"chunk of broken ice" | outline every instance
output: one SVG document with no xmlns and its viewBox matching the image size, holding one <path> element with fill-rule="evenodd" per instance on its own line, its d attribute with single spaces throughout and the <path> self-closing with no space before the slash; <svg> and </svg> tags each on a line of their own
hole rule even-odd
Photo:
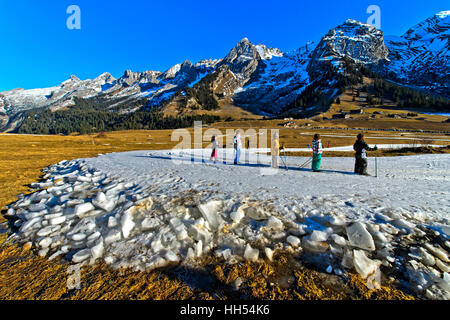
<svg viewBox="0 0 450 320">
<path fill-rule="evenodd" d="M 353 263 L 356 270 L 361 276 L 364 280 L 365 279 L 370 275 L 376 272 L 379 267 L 381 263 L 380 261 L 376 260 L 372 260 L 367 257 L 365 251 L 361 250 L 353 250 Z"/>
<path fill-rule="evenodd" d="M 366 228 L 364 224 L 358 221 L 346 227 L 346 230 L 349 241 L 352 246 L 371 251 L 374 251 L 376 248 L 372 237 Z"/>
<path fill-rule="evenodd" d="M 255 262 L 258 260 L 259 254 L 259 250 L 257 249 L 252 248 L 249 244 L 247 244 L 244 253 L 244 258 L 249 261 Z"/>
</svg>

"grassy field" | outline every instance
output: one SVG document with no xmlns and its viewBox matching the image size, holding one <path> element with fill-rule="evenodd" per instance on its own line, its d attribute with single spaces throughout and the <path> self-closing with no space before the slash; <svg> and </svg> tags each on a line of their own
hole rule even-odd
<svg viewBox="0 0 450 320">
<path fill-rule="evenodd" d="M 386 280 L 386 285 L 379 290 L 369 290 L 357 275 L 351 273 L 346 281 L 334 276 L 323 274 L 302 265 L 287 254 L 279 256 L 274 263 L 243 263 L 230 266 L 209 257 L 200 263 L 201 269 L 181 270 L 191 278 L 208 279 L 207 286 L 197 286 L 179 276 L 180 270 L 168 269 L 144 273 L 112 270 L 101 264 L 84 268 L 81 276 L 82 289 L 72 291 L 68 290 L 66 284 L 69 275 L 67 271 L 68 263 L 62 260 L 49 261 L 38 256 L 26 247 L 20 247 L 7 241 L 8 230 L 2 215 L 2 225 L 0 257 L 0 299 L 216 299 L 239 298 L 243 293 L 247 298 L 262 299 L 410 299 L 411 297 L 398 290 L 394 282 Z M 105 153 L 146 149 L 167 149 L 172 147 L 178 142 L 171 141 L 171 130 L 159 131 L 129 131 L 77 136 L 49 136 L 0 134 L 0 208 L 16 200 L 16 194 L 29 192 L 27 185 L 38 180 L 44 167 L 57 162 L 76 158 L 96 156 L 100 153 Z M 288 147 L 304 147 L 310 142 L 312 131 L 305 129 L 290 129 L 279 127 L 277 123 L 258 121 L 256 128 L 269 127 L 280 129 L 281 139 Z M 329 141 L 334 146 L 341 146 L 353 143 L 354 136 L 351 132 L 323 130 L 322 135 L 333 134 L 339 136 L 333 137 L 324 137 L 325 143 Z M 244 282 L 243 289 L 238 293 L 230 289 L 231 285 L 240 276 Z M 441 135 L 419 134 L 411 136 L 416 139 L 446 139 Z M 380 143 L 393 134 L 383 133 L 385 137 L 374 139 L 370 143 Z M 224 129 L 231 128 L 229 123 L 219 123 L 213 127 Z M 412 140 L 394 140 L 395 143 L 411 143 Z M 241 127 L 236 122 L 234 128 Z M 285 285 L 287 278 L 292 280 Z M 410 134 L 404 138 L 411 138 Z"/>
</svg>

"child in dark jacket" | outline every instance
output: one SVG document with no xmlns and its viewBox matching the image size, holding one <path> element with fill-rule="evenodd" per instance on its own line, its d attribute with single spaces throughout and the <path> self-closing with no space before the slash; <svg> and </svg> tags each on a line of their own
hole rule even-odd
<svg viewBox="0 0 450 320">
<path fill-rule="evenodd" d="M 368 175 L 367 170 L 367 157 L 366 152 L 369 151 L 375 151 L 379 149 L 375 146 L 374 148 L 370 148 L 368 144 L 364 141 L 364 135 L 360 133 L 357 137 L 357 140 L 352 148 L 356 151 L 355 156 L 355 165 L 354 172 L 357 174 L 364 175 Z"/>
</svg>

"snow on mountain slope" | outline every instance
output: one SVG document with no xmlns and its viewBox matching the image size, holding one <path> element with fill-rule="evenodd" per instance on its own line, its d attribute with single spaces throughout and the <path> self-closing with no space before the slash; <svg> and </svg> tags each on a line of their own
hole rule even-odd
<svg viewBox="0 0 450 320">
<path fill-rule="evenodd" d="M 386 37 L 386 44 L 390 52 L 388 57 L 389 61 L 387 64 L 387 75 L 391 78 L 402 83 L 425 89 L 445 96 L 450 97 L 450 11 L 443 11 L 411 28 L 402 37 Z"/>
<path fill-rule="evenodd" d="M 344 23 L 329 31 L 327 35 L 323 37 L 313 53 L 310 65 L 308 67 L 308 71 L 312 77 L 317 77 L 327 71 L 329 63 L 331 63 L 338 68 L 342 65 L 342 59 L 346 58 L 350 58 L 356 63 L 361 63 L 365 65 L 374 65 L 387 58 L 388 54 L 388 50 L 384 43 L 383 33 L 372 26 L 348 18 Z"/>
<path fill-rule="evenodd" d="M 63 82 L 58 86 L 40 89 L 31 89 L 27 90 L 21 89 L 17 89 L 6 91 L 0 93 L 0 108 L 4 109 L 6 114 L 13 115 L 25 110 L 44 107 L 50 107 L 53 109 L 58 109 L 65 106 L 73 104 L 73 97 L 92 97 L 109 88 L 115 80 L 109 73 L 104 73 L 93 80 L 89 79 L 83 81 L 73 75 L 67 80 Z"/>
<path fill-rule="evenodd" d="M 309 76 L 306 70 L 308 64 L 310 60 L 311 48 L 315 47 L 311 43 L 290 53 L 270 54 L 265 53 L 259 56 L 267 57 L 259 62 L 259 68 L 243 86 L 236 89 L 233 98 L 234 103 L 240 106 L 261 111 L 267 114 L 272 114 L 278 111 L 295 100 L 295 99 L 309 83 Z"/>
<path fill-rule="evenodd" d="M 29 90 L 19 89 L 0 92 L 0 112 L 2 117 L 11 117 L 25 110 L 45 107 L 54 110 L 74 105 L 74 98 L 100 97 L 102 101 L 111 101 L 107 110 L 121 107 L 126 113 L 137 110 L 136 104 L 143 103 L 150 107 L 165 105 L 178 91 L 183 95 L 183 89 L 190 87 L 194 90 L 197 84 L 207 76 L 211 83 L 203 84 L 202 91 L 209 85 L 213 98 L 224 104 L 233 104 L 259 114 L 275 114 L 293 102 L 307 86 L 327 74 L 330 64 L 339 69 L 342 65 L 345 58 L 365 65 L 386 78 L 394 80 L 400 84 L 412 86 L 445 96 L 450 97 L 450 66 L 449 62 L 450 20 L 450 11 L 443 11 L 410 29 L 401 37 L 384 37 L 382 32 L 370 25 L 349 19 L 342 24 L 330 30 L 316 45 L 312 43 L 288 53 L 261 44 L 255 45 L 246 38 L 241 39 L 222 60 L 203 60 L 194 64 L 187 60 L 175 65 L 164 72 L 154 71 L 134 72 L 127 70 L 122 77 L 115 79 L 107 72 L 92 80 L 81 80 L 74 76 L 55 87 Z M 334 91 L 332 80 L 325 88 L 320 88 L 327 97 Z M 127 106 L 131 102 L 139 102 L 132 105 L 128 111 Z M 199 103 L 195 102 L 197 108 Z"/>
</svg>

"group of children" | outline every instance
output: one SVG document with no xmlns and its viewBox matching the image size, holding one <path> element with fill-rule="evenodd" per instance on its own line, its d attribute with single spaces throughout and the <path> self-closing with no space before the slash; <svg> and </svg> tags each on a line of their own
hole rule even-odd
<svg viewBox="0 0 450 320">
<path fill-rule="evenodd" d="M 375 151 L 379 149 L 376 146 L 372 149 L 364 140 L 364 135 L 360 133 L 357 135 L 357 139 L 353 146 L 355 152 L 355 162 L 354 173 L 362 175 L 368 175 L 367 170 L 367 151 Z M 321 161 L 323 150 L 321 139 L 319 134 L 314 134 L 311 147 L 313 153 L 312 158 L 312 172 L 320 172 Z M 280 153 L 280 149 L 279 136 L 277 132 L 273 136 L 271 145 L 272 167 L 278 168 L 278 161 Z M 238 164 L 241 152 L 242 145 L 240 132 L 238 130 L 233 139 L 235 153 L 234 164 Z M 215 135 L 211 138 L 212 146 L 211 161 L 217 161 L 218 157 L 218 150 L 219 146 Z M 285 149 L 282 146 L 281 149 Z"/>
</svg>

